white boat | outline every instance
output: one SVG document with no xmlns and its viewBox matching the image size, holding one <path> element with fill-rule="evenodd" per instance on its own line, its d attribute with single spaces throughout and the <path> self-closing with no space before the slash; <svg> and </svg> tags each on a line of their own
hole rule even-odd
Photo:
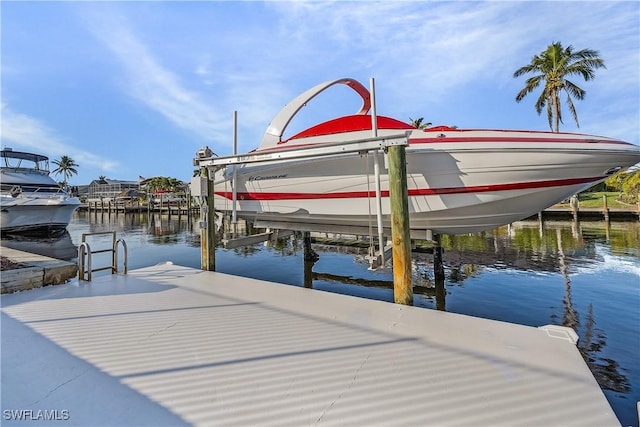
<svg viewBox="0 0 640 427">
<path fill-rule="evenodd" d="M 152 200 L 154 204 L 159 206 L 166 205 L 178 205 L 184 203 L 186 200 L 186 198 L 167 190 L 158 190 L 153 193 Z"/>
<path fill-rule="evenodd" d="M 443 126 L 421 129 L 392 118 L 376 115 L 377 135 L 381 137 L 409 132 L 406 150 L 411 236 L 420 236 L 425 229 L 434 233 L 457 234 L 485 230 L 526 218 L 601 181 L 616 172 L 640 162 L 640 147 L 616 139 L 582 134 L 535 131 L 461 129 Z M 373 156 L 355 152 L 341 155 L 220 167 L 220 158 L 212 156 L 197 159 L 195 163 L 215 169 L 214 187 L 216 210 L 232 211 L 232 180 L 235 166 L 237 202 L 235 208 L 237 216 L 248 220 L 302 225 L 301 229 L 323 231 L 328 224 L 335 232 L 343 227 L 365 229 L 376 223 Z M 286 105 L 269 126 L 258 149 L 235 158 L 255 159 L 261 156 L 275 158 L 281 152 L 362 140 L 372 137 L 371 99 L 369 91 L 356 80 L 345 78 L 322 83 L 302 94 Z M 315 96 L 335 84 L 343 84 L 352 88 L 362 99 L 362 106 L 356 114 L 337 118 L 309 128 L 287 139 L 282 139 L 285 129 L 297 112 Z M 382 164 L 380 179 L 381 211 L 385 230 L 390 228 L 390 209 L 387 172 Z"/>
<path fill-rule="evenodd" d="M 73 213 L 80 205 L 79 199 L 71 196 L 58 185 L 49 175 L 49 159 L 44 155 L 15 151 L 9 148 L 0 151 L 0 197 L 1 229 L 2 233 L 52 233 L 65 230 L 70 221 Z"/>
</svg>

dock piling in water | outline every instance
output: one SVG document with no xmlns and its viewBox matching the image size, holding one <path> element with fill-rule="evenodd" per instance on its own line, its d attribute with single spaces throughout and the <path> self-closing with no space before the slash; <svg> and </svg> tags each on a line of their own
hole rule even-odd
<svg viewBox="0 0 640 427">
<path fill-rule="evenodd" d="M 389 185 L 392 231 L 392 239 L 393 247 L 392 251 L 394 286 L 394 300 L 396 304 L 413 305 L 413 295 L 411 269 L 411 251 L 410 228 L 408 208 L 408 192 L 406 168 L 406 152 L 404 146 L 392 146 L 388 148 L 389 178 Z"/>
<path fill-rule="evenodd" d="M 213 177 L 209 177 L 208 171 L 206 167 L 200 167 L 201 176 L 206 177 L 206 197 L 202 200 L 200 205 L 201 211 L 201 270 L 211 271 L 215 271 L 215 221 L 214 198 L 214 188 Z"/>
<path fill-rule="evenodd" d="M 443 258 L 443 252 L 441 236 L 440 234 L 434 236 L 435 244 L 433 251 L 433 258 L 434 278 L 436 283 L 440 282 L 444 283 L 445 277 Z"/>
</svg>

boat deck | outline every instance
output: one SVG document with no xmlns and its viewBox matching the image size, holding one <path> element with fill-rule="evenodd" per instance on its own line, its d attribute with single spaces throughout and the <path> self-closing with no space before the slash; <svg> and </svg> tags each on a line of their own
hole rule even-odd
<svg viewBox="0 0 640 427">
<path fill-rule="evenodd" d="M 99 276 L 90 283 L 74 282 L 2 296 L 2 397 L 3 425 L 26 424 L 15 421 L 19 414 L 29 417 L 55 415 L 59 421 L 46 425 L 225 425 L 579 425 L 620 425 L 575 345 L 547 330 L 370 300 L 165 264 L 132 271 L 127 275 Z"/>
</svg>

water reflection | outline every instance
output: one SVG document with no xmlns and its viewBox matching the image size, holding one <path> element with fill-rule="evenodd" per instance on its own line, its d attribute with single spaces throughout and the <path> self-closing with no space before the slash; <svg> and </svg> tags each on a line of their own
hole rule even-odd
<svg viewBox="0 0 640 427">
<path fill-rule="evenodd" d="M 496 269 L 511 269 L 535 272 L 562 272 L 564 260 L 568 257 L 574 266 L 589 266 L 595 261 L 603 261 L 596 251 L 597 245 L 607 243 L 613 255 L 620 255 L 640 257 L 640 226 L 636 223 L 614 223 L 606 227 L 604 222 L 598 223 L 581 223 L 581 233 L 576 235 L 566 222 L 547 223 L 541 232 L 534 223 L 521 222 L 510 227 L 501 227 L 489 232 L 470 235 L 441 235 L 441 243 L 446 255 L 444 259 L 450 273 L 448 279 L 453 282 L 463 282 L 466 278 L 476 276 L 480 270 L 487 268 Z M 430 263 L 430 258 L 416 254 L 417 261 Z M 562 257 L 559 256 L 558 246 L 561 245 Z"/>
<path fill-rule="evenodd" d="M 596 322 L 593 312 L 593 304 L 590 303 L 586 318 L 586 329 L 578 344 L 578 348 L 583 357 L 601 388 L 620 393 L 629 393 L 631 389 L 629 377 L 626 375 L 627 369 L 622 369 L 617 361 L 611 358 L 598 356 L 607 344 L 607 338 L 605 333 L 595 327 Z"/>
<path fill-rule="evenodd" d="M 579 335 L 578 349 L 602 388 L 620 393 L 630 393 L 630 383 L 627 371 L 613 358 L 601 356 L 607 345 L 607 334 L 596 326 L 593 303 L 589 304 L 587 312 L 582 315 L 585 325 L 581 327 L 581 316 L 574 302 L 572 291 L 571 268 L 591 267 L 595 263 L 604 263 L 604 259 L 598 254 L 597 245 L 607 241 L 613 253 L 638 257 L 640 245 L 640 228 L 637 223 L 579 223 L 547 223 L 542 229 L 535 224 L 520 223 L 515 226 L 499 228 L 490 233 L 460 236 L 442 236 L 441 242 L 445 252 L 444 261 L 449 286 L 463 286 L 466 280 L 477 277 L 482 271 L 500 269 L 513 271 L 559 273 L 564 280 L 564 292 L 562 302 L 562 317 L 551 316 L 550 321 L 574 329 Z M 438 274 L 429 272 L 433 267 L 430 255 L 435 262 L 437 253 L 431 254 L 417 254 L 414 258 L 417 265 L 417 281 L 433 282 L 433 288 L 437 291 L 435 305 L 436 309 L 444 309 L 446 293 L 442 282 L 437 280 Z"/>
<path fill-rule="evenodd" d="M 42 237 L 4 234 L 2 236 L 1 245 L 5 247 L 49 257 L 64 260 L 71 260 L 77 258 L 77 253 L 78 247 L 74 245 L 69 231 L 65 231 L 58 235 Z"/>
<path fill-rule="evenodd" d="M 77 212 L 76 215 L 80 223 L 88 227 L 81 232 L 92 233 L 117 230 L 118 234 L 126 234 L 131 232 L 137 235 L 143 230 L 148 237 L 148 241 L 155 244 L 175 244 L 178 240 L 177 236 L 192 235 L 190 240 L 199 245 L 199 239 L 195 239 L 196 226 L 192 217 L 185 215 L 174 215 L 170 216 L 144 212 L 138 213 L 117 214 L 104 211 L 94 211 L 90 212 Z M 72 223 L 70 227 L 76 225 Z"/>
<path fill-rule="evenodd" d="M 595 327 L 595 318 L 593 310 L 593 304 L 589 304 L 586 320 L 586 328 L 578 343 L 578 349 L 598 382 L 601 388 L 617 392 L 625 393 L 629 392 L 629 379 L 622 372 L 617 362 L 610 358 L 599 357 L 598 355 L 606 345 L 606 335 Z M 563 316 L 561 324 L 579 333 L 580 317 L 573 303 L 571 291 L 571 283 L 563 247 L 561 229 L 556 229 L 558 257 L 560 269 L 565 283 L 565 294 L 563 300 Z M 610 225 L 608 221 L 605 226 L 607 239 L 610 240 Z"/>
</svg>

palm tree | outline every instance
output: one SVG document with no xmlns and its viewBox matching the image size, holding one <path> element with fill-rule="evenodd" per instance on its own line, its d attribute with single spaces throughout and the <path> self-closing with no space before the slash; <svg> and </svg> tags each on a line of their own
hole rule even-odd
<svg viewBox="0 0 640 427">
<path fill-rule="evenodd" d="M 530 73 L 535 74 L 526 80 L 526 85 L 516 96 L 515 101 L 519 102 L 540 85 L 544 80 L 544 89 L 534 105 L 539 116 L 546 105 L 548 119 L 550 128 L 556 132 L 559 132 L 559 124 L 562 120 L 560 101 L 560 92 L 565 92 L 567 96 L 567 104 L 579 128 L 578 117 L 571 97 L 581 100 L 585 97 L 586 92 L 571 81 L 566 78 L 575 75 L 582 76 L 586 82 L 595 77 L 595 68 L 605 68 L 604 60 L 599 57 L 599 51 L 587 49 L 574 52 L 572 45 L 564 49 L 560 42 L 554 42 L 542 53 L 533 57 L 531 63 L 520 68 L 514 72 L 514 78 Z"/>
<path fill-rule="evenodd" d="M 62 184 L 66 185 L 69 178 L 74 175 L 78 174 L 76 167 L 79 166 L 73 159 L 68 156 L 64 155 L 58 160 L 53 160 L 52 162 L 57 168 L 53 170 L 53 173 L 57 175 L 62 174 L 64 179 Z"/>
<path fill-rule="evenodd" d="M 424 117 L 419 117 L 421 118 L 415 119 L 409 118 L 411 124 L 414 128 L 419 129 L 423 129 L 428 127 L 432 125 L 432 123 L 431 122 L 423 123 Z"/>
</svg>

